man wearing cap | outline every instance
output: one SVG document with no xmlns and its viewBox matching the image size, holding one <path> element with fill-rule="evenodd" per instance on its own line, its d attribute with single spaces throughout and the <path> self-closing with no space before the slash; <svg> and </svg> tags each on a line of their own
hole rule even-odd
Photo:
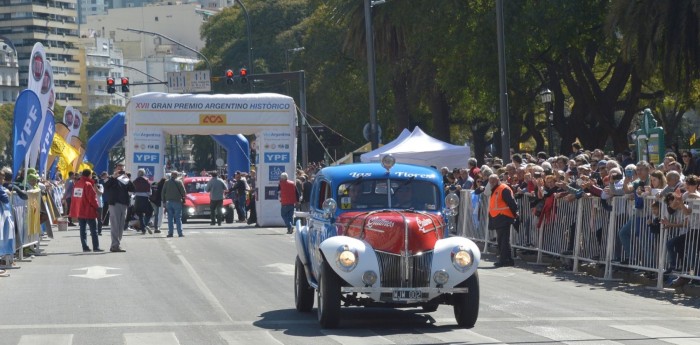
<svg viewBox="0 0 700 345">
<path fill-rule="evenodd" d="M 224 194 L 227 189 L 227 185 L 222 179 L 218 177 L 218 172 L 214 171 L 211 174 L 211 178 L 208 182 L 205 189 L 210 195 L 210 225 L 214 225 L 215 223 L 220 227 L 223 217 L 222 210 L 223 204 Z"/>
<path fill-rule="evenodd" d="M 238 217 L 238 222 L 246 222 L 247 220 L 246 199 L 246 195 L 249 188 L 246 179 L 240 171 L 236 171 L 234 176 L 235 182 L 233 188 L 235 192 L 235 204 Z"/>
<path fill-rule="evenodd" d="M 103 252 L 99 245 L 96 220 L 98 216 L 98 204 L 96 192 L 91 176 L 91 172 L 89 168 L 82 171 L 80 179 L 74 185 L 70 212 L 70 216 L 78 219 L 80 232 L 80 236 L 83 252 L 90 252 L 91 250 L 87 243 L 86 226 L 89 226 L 93 252 Z"/>
</svg>

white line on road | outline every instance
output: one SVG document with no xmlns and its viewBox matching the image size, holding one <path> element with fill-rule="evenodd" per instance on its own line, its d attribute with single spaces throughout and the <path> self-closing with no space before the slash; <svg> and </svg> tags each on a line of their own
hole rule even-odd
<svg viewBox="0 0 700 345">
<path fill-rule="evenodd" d="M 247 345 L 251 344 L 260 345 L 282 345 L 283 343 L 277 340 L 271 335 L 269 331 L 228 331 L 224 332 L 219 332 L 219 335 L 230 345 Z"/>
<path fill-rule="evenodd" d="M 322 330 L 320 332 L 343 345 L 357 345 L 374 344 L 378 345 L 389 344 L 396 344 L 370 330 L 356 329 L 350 330 Z"/>
<path fill-rule="evenodd" d="M 222 318 L 226 321 L 233 321 L 230 315 L 229 315 L 221 304 L 194 269 L 191 265 L 185 258 L 182 254 L 177 254 L 177 256 L 182 263 L 194 282 L 207 300 L 214 309 L 221 314 Z"/>
<path fill-rule="evenodd" d="M 478 334 L 470 330 L 460 329 L 456 329 L 448 331 L 428 329 L 422 331 L 423 334 L 436 339 L 444 343 L 452 344 L 453 343 L 460 344 L 464 343 L 471 344 L 496 344 L 502 345 L 506 344 L 496 339 Z"/>
<path fill-rule="evenodd" d="M 611 327 L 625 331 L 641 335 L 649 338 L 653 338 L 668 343 L 680 345 L 696 345 L 700 344 L 700 338 L 694 335 L 658 326 L 654 325 L 611 325 Z"/>
<path fill-rule="evenodd" d="M 73 340 L 73 334 L 45 334 L 43 335 L 25 335 L 21 336 L 20 340 L 18 345 L 71 345 Z"/>
<path fill-rule="evenodd" d="M 533 334 L 557 341 L 572 345 L 596 344 L 603 345 L 622 345 L 622 343 L 612 341 L 580 331 L 571 328 L 565 327 L 529 326 L 531 327 L 518 327 L 518 328 Z"/>
<path fill-rule="evenodd" d="M 179 341 L 173 332 L 167 332 L 157 333 L 124 333 L 124 344 L 127 345 L 180 345 Z"/>
</svg>

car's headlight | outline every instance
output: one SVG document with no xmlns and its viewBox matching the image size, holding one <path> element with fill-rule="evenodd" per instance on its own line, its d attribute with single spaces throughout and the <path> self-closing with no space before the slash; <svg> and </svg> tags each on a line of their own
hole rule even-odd
<svg viewBox="0 0 700 345">
<path fill-rule="evenodd" d="M 195 212 L 195 208 L 191 208 L 193 207 L 189 208 L 187 209 L 189 210 L 187 210 L 189 214 L 194 214 Z"/>
<path fill-rule="evenodd" d="M 469 269 L 473 262 L 472 252 L 468 249 L 462 246 L 454 247 L 451 253 L 451 260 L 455 268 L 461 272 L 464 272 Z"/>
<path fill-rule="evenodd" d="M 221 209 L 222 214 L 226 214 L 226 209 L 227 208 L 223 207 Z"/>
<path fill-rule="evenodd" d="M 336 262 L 338 267 L 342 270 L 346 272 L 352 271 L 356 267 L 358 259 L 357 253 L 355 250 L 351 250 L 347 245 L 343 245 L 338 248 L 337 253 L 337 257 Z"/>
</svg>

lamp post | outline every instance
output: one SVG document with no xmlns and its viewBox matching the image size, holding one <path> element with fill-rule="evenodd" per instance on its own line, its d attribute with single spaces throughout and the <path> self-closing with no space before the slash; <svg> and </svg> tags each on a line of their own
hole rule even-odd
<svg viewBox="0 0 700 345">
<path fill-rule="evenodd" d="M 548 148 L 549 156 L 552 157 L 554 156 L 553 140 L 553 123 L 554 117 L 553 119 L 552 102 L 552 91 L 546 88 L 540 92 L 540 98 L 545 107 L 545 113 L 547 118 L 548 128 Z"/>
<path fill-rule="evenodd" d="M 382 1 L 364 0 L 364 10 L 365 28 L 368 68 L 369 107 L 370 113 L 370 135 L 371 149 L 374 150 L 378 148 L 378 130 L 376 104 L 376 83 L 375 79 L 376 69 L 374 49 L 373 34 L 371 12 L 371 7 L 376 4 L 385 3 Z"/>
<path fill-rule="evenodd" d="M 167 36 L 154 32 L 142 30 L 129 28 L 123 29 L 125 28 L 119 28 L 119 30 L 139 33 L 152 35 L 163 38 L 194 53 L 203 58 L 203 59 L 207 65 L 207 69 L 211 72 L 211 66 L 209 61 L 206 56 L 205 56 L 200 52 Z"/>
<path fill-rule="evenodd" d="M 235 0 L 241 7 L 243 11 L 246 21 L 247 36 L 248 50 L 248 68 L 250 75 L 254 74 L 253 57 L 252 53 L 253 51 L 252 45 L 251 24 L 248 12 L 241 0 Z"/>
</svg>

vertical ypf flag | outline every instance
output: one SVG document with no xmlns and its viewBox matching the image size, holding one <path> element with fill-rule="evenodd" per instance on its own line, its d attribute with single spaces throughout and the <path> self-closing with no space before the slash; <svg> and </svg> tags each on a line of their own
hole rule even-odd
<svg viewBox="0 0 700 345">
<path fill-rule="evenodd" d="M 28 161 L 25 159 L 30 148 L 32 142 L 38 131 L 41 120 L 43 117 L 41 111 L 41 105 L 36 93 L 31 90 L 27 89 L 20 93 L 15 103 L 13 131 L 13 141 L 14 145 L 13 152 L 13 173 L 17 174 L 24 160 L 27 167 Z"/>
<path fill-rule="evenodd" d="M 46 168 L 50 149 L 52 144 L 55 131 L 55 126 L 53 112 L 50 110 L 48 110 L 45 117 L 43 130 L 41 131 L 40 154 L 39 159 L 38 170 L 40 175 L 45 177 L 47 172 Z"/>
<path fill-rule="evenodd" d="M 41 107 L 41 114 L 45 114 L 50 108 L 49 104 L 52 98 L 51 93 L 53 90 L 53 73 L 50 63 L 47 61 L 43 45 L 40 43 L 36 43 L 33 48 L 30 60 L 29 68 L 28 89 L 33 90 L 37 95 L 40 101 Z M 41 141 L 42 135 L 38 135 L 34 139 L 29 150 L 29 166 L 36 167 L 37 160 L 40 152 Z M 44 116 L 40 123 L 40 128 L 44 127 Z"/>
</svg>

